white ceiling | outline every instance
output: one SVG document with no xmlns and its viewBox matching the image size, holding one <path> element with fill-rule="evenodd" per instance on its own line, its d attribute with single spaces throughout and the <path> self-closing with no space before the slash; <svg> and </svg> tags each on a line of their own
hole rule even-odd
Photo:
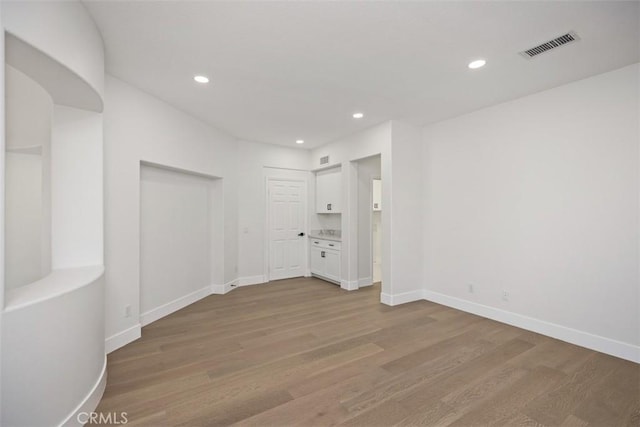
<svg viewBox="0 0 640 427">
<path fill-rule="evenodd" d="M 312 148 L 389 119 L 403 119 L 419 125 L 437 121 L 640 61 L 640 11 L 638 2 L 490 2 L 296 2 L 191 2 L 133 1 L 113 2 L 85 1 L 86 6 L 95 19 L 105 41 L 108 72 L 237 137 L 255 141 L 295 146 L 295 139 L 305 139 L 304 148 Z M 527 61 L 517 53 L 572 30 L 576 31 L 582 40 Z M 487 66 L 478 70 L 469 70 L 466 63 L 478 57 L 487 58 Z M 212 81 L 205 86 L 193 82 L 194 74 L 206 74 Z M 355 120 L 350 115 L 357 110 L 365 113 L 365 119 Z"/>
</svg>

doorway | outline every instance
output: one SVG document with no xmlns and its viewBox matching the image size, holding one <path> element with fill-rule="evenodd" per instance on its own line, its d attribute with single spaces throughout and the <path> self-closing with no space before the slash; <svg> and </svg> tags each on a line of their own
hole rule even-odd
<svg viewBox="0 0 640 427">
<path fill-rule="evenodd" d="M 361 288 L 382 282 L 382 207 L 381 154 L 357 160 L 357 215 L 358 279 L 358 287 Z"/>
<path fill-rule="evenodd" d="M 307 238 L 305 234 L 306 200 L 306 181 L 296 180 L 268 179 L 267 185 L 268 215 L 267 225 L 268 251 L 268 280 L 278 280 L 304 276 L 306 268 L 306 256 Z"/>
</svg>

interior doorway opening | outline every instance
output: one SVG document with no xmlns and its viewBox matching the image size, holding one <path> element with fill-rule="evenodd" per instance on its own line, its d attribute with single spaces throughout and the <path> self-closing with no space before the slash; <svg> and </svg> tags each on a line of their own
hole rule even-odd
<svg viewBox="0 0 640 427">
<path fill-rule="evenodd" d="M 358 272 L 358 288 L 370 286 L 375 284 L 381 287 L 382 281 L 382 214 L 383 210 L 382 201 L 382 195 L 383 183 L 381 179 L 381 154 L 361 159 L 357 161 L 357 222 Z"/>
</svg>

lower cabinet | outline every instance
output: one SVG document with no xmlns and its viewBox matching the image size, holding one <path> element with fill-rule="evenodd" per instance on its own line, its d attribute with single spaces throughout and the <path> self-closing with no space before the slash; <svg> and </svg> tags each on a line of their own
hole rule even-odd
<svg viewBox="0 0 640 427">
<path fill-rule="evenodd" d="M 335 283 L 340 284 L 341 267 L 340 250 L 340 243 L 321 239 L 311 239 L 310 244 L 310 250 L 311 258 L 310 266 L 311 274 L 318 277 Z"/>
</svg>

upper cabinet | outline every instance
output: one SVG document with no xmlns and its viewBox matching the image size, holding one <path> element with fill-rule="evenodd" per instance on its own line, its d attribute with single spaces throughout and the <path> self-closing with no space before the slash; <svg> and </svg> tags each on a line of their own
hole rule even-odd
<svg viewBox="0 0 640 427">
<path fill-rule="evenodd" d="M 341 185 L 341 167 L 336 167 L 316 172 L 316 213 L 341 213 L 342 186 Z"/>
<path fill-rule="evenodd" d="M 382 203 L 382 185 L 380 179 L 374 179 L 372 187 L 373 191 L 372 200 L 372 205 L 373 211 L 382 211 L 381 201 Z"/>
</svg>

